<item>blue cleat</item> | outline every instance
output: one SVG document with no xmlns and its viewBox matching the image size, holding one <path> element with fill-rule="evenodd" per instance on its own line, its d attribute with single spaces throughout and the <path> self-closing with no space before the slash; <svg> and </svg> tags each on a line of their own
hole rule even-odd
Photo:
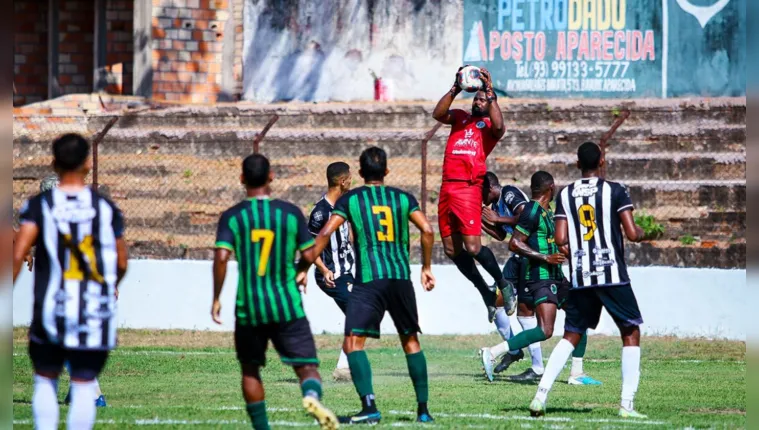
<svg viewBox="0 0 759 430">
<path fill-rule="evenodd" d="M 568 385 L 601 385 L 603 383 L 585 374 L 574 376 L 570 376 L 568 380 Z"/>
<path fill-rule="evenodd" d="M 417 418 L 416 422 L 421 423 L 430 423 L 434 422 L 434 421 L 433 417 L 427 412 L 425 412 L 418 415 Z"/>
<path fill-rule="evenodd" d="M 106 407 L 107 405 L 104 395 L 101 394 L 95 401 L 96 408 L 97 407 Z"/>
</svg>

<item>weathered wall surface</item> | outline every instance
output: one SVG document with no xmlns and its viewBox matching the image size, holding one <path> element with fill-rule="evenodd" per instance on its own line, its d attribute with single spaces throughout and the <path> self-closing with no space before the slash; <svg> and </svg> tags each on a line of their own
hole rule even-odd
<svg viewBox="0 0 759 430">
<path fill-rule="evenodd" d="M 380 0 L 359 0 L 314 2 L 307 0 L 245 0 L 243 61 L 244 65 L 243 99 L 262 101 L 298 100 L 309 101 L 344 100 L 369 100 L 373 98 L 374 84 L 370 69 L 387 82 L 395 99 L 436 99 L 449 88 L 461 59 L 462 3 L 456 0 L 414 1 Z"/>
</svg>

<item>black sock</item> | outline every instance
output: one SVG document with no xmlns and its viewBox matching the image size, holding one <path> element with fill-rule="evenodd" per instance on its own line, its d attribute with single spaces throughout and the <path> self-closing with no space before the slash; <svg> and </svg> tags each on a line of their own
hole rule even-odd
<svg viewBox="0 0 759 430">
<path fill-rule="evenodd" d="M 462 250 L 456 257 L 455 256 L 452 260 L 459 270 L 467 279 L 473 283 L 475 287 L 480 293 L 486 305 L 491 306 L 495 306 L 495 302 L 497 297 L 494 291 L 491 290 L 476 267 L 474 258 Z"/>
<path fill-rule="evenodd" d="M 375 396 L 372 394 L 370 394 L 365 396 L 361 397 L 362 407 L 361 413 L 376 413 L 377 409 L 375 401 Z"/>
<path fill-rule="evenodd" d="M 502 284 L 503 280 L 503 273 L 492 251 L 486 246 L 481 246 L 479 253 L 474 257 L 496 282 L 500 288 L 503 288 Z"/>
<path fill-rule="evenodd" d="M 417 415 L 421 415 L 425 413 L 429 415 L 428 407 L 427 406 L 427 402 L 421 402 L 419 403 L 418 404 Z"/>
</svg>

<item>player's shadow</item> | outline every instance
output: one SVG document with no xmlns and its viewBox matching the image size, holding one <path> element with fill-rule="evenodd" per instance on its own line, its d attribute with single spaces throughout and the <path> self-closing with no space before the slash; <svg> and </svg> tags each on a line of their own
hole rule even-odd
<svg viewBox="0 0 759 430">
<path fill-rule="evenodd" d="M 590 408 L 576 408 L 556 407 L 552 407 L 547 409 L 547 413 L 591 413 L 593 410 Z M 529 408 L 524 406 L 519 407 L 508 407 L 500 410 L 506 413 L 513 412 L 525 412 L 529 414 Z"/>
</svg>

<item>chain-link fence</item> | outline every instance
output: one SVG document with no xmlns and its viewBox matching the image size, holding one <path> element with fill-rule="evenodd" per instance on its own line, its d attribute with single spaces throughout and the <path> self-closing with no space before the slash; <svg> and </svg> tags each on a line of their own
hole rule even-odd
<svg viewBox="0 0 759 430">
<path fill-rule="evenodd" d="M 14 209 L 38 190 L 40 180 L 51 173 L 50 143 L 55 136 L 72 131 L 85 134 L 95 142 L 95 167 L 91 179 L 124 210 L 132 257 L 211 259 L 216 223 L 221 212 L 244 196 L 240 178 L 240 160 L 257 149 L 271 160 L 274 173 L 273 194 L 301 206 L 306 216 L 326 190 L 326 168 L 332 161 L 346 161 L 352 166 L 354 186 L 359 184 L 358 158 L 361 151 L 372 144 L 385 148 L 389 156 L 388 184 L 407 190 L 419 198 L 429 218 L 437 225 L 437 198 L 442 176 L 442 163 L 448 127 L 434 127 L 428 112 L 416 113 L 417 119 L 394 119 L 386 129 L 375 119 L 357 120 L 354 124 L 332 123 L 326 118 L 299 123 L 290 117 L 280 121 L 271 113 L 248 117 L 219 113 L 166 115 L 148 112 L 119 116 L 115 125 L 100 142 L 98 136 L 116 114 L 59 118 L 14 117 Z M 607 144 L 607 178 L 627 185 L 636 204 L 637 220 L 655 241 L 634 250 L 633 262 L 644 264 L 745 267 L 745 107 L 742 112 L 706 112 L 701 115 L 665 110 L 623 111 L 598 113 L 587 109 L 561 112 L 559 122 L 551 111 L 534 111 L 528 115 L 507 112 L 507 134 L 488 159 L 489 168 L 499 176 L 503 184 L 514 183 L 529 194 L 529 178 L 535 170 L 551 171 L 560 187 L 578 178 L 575 150 L 586 139 Z M 506 257 L 506 246 L 484 239 Z M 442 247 L 436 247 L 435 259 L 444 262 Z"/>
</svg>

